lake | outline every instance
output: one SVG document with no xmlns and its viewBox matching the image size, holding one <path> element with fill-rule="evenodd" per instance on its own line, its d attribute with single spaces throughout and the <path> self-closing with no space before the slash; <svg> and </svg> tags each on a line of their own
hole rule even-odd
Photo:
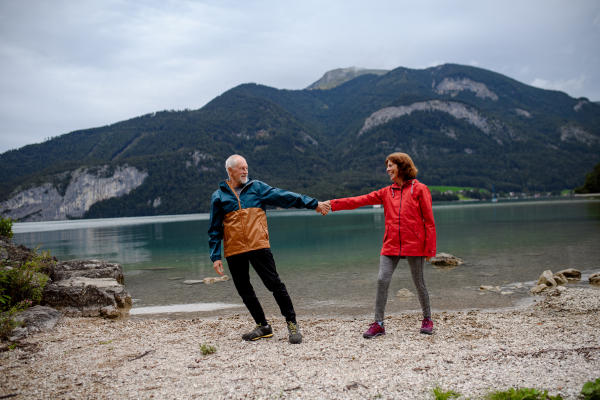
<svg viewBox="0 0 600 400">
<path fill-rule="evenodd" d="M 466 263 L 455 268 L 435 268 L 427 262 L 424 273 L 433 311 L 514 307 L 534 300 L 528 291 L 544 270 L 579 269 L 585 277 L 575 286 L 588 286 L 586 276 L 600 270 L 600 200 L 555 200 L 551 201 L 484 203 L 433 205 L 438 237 L 437 251 L 453 254 Z M 182 282 L 216 276 L 209 258 L 207 213 L 192 215 L 63 221 L 15 224 L 13 242 L 50 251 L 61 260 L 78 259 L 102 259 L 123 265 L 126 287 L 134 300 L 130 318 L 187 318 L 237 313 L 249 316 L 238 295 L 231 280 L 211 285 L 199 284 L 189 285 Z M 379 258 L 384 230 L 383 209 L 365 209 L 332 213 L 326 216 L 307 210 L 267 212 L 271 245 L 280 276 L 287 287 L 298 315 L 363 316 L 373 313 Z M 416 294 L 406 260 L 402 260 L 393 276 L 386 314 L 420 310 L 416 296 L 406 300 L 396 297 L 397 290 L 405 288 Z M 252 282 L 268 316 L 279 318 L 278 306 L 252 270 Z M 478 291 L 480 285 L 501 286 L 507 294 Z"/>
</svg>

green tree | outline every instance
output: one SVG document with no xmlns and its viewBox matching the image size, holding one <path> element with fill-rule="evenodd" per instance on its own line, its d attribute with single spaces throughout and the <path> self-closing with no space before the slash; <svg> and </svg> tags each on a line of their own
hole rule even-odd
<svg viewBox="0 0 600 400">
<path fill-rule="evenodd" d="M 4 236 L 10 239 L 13 237 L 13 233 L 12 228 L 14 221 L 10 218 L 6 218 L 0 215 L 0 236 Z"/>
<path fill-rule="evenodd" d="M 575 193 L 583 194 L 594 193 L 600 193 L 600 163 L 597 163 L 593 169 L 590 173 L 586 174 L 586 179 L 584 185 L 575 189 Z"/>
</svg>

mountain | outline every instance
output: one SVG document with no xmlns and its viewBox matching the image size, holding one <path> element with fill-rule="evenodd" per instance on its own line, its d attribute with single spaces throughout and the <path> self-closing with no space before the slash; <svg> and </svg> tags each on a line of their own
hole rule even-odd
<svg viewBox="0 0 600 400">
<path fill-rule="evenodd" d="M 389 184 L 383 163 L 387 154 L 400 150 L 412 156 L 420 171 L 417 178 L 428 185 L 455 185 L 511 191 L 531 190 L 550 191 L 581 186 L 587 172 L 600 160 L 600 105 L 583 98 L 575 99 L 562 92 L 534 88 L 497 73 L 474 67 L 448 64 L 420 70 L 398 68 L 383 74 L 366 73 L 351 77 L 352 71 L 328 73 L 310 90 L 280 90 L 257 84 L 243 84 L 224 93 L 199 110 L 167 111 L 156 112 L 104 127 L 75 131 L 47 141 L 0 154 L 0 205 L 4 215 L 23 220 L 112 217 L 207 212 L 211 194 L 226 175 L 223 162 L 231 153 L 241 154 L 248 160 L 251 177 L 274 185 L 322 199 L 362 194 Z M 313 90 L 336 80 L 350 79 L 326 90 Z"/>
<path fill-rule="evenodd" d="M 367 74 L 382 75 L 387 74 L 388 70 L 369 69 L 353 67 L 348 68 L 342 68 L 329 71 L 324 74 L 322 78 L 307 87 L 306 90 L 317 89 L 330 89 L 340 85 L 359 76 Z"/>
</svg>

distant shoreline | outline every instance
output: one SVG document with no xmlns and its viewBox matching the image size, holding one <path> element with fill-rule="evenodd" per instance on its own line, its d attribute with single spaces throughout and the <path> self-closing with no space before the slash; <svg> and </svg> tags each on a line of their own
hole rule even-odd
<svg viewBox="0 0 600 400">
<path fill-rule="evenodd" d="M 16 234 L 38 232 L 45 232 L 78 229 L 99 228 L 116 226 L 139 225 L 154 223 L 163 223 L 187 221 L 195 221 L 208 220 L 210 216 L 209 213 L 200 213 L 198 214 L 164 215 L 156 216 L 128 217 L 99 219 L 83 219 L 52 221 L 32 222 L 18 222 L 13 225 L 13 232 Z M 492 203 L 491 200 L 479 200 L 467 201 L 463 200 L 446 202 L 433 202 L 433 208 L 452 206 L 493 206 L 504 205 L 520 203 L 524 204 L 543 203 L 596 201 L 599 199 L 581 198 L 573 198 L 556 197 L 552 198 L 499 199 L 498 203 Z M 291 210 L 267 210 L 268 216 L 282 216 L 295 215 L 299 213 L 303 214 L 314 211 L 305 209 Z M 369 206 L 358 209 L 358 211 L 373 210 L 373 206 Z M 348 211 L 339 211 L 335 213 L 350 212 Z M 319 216 L 315 212 L 315 216 Z"/>
</svg>

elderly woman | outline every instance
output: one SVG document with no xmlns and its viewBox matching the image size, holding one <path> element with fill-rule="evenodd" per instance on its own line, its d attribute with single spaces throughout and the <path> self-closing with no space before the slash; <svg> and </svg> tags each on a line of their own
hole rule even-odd
<svg viewBox="0 0 600 400">
<path fill-rule="evenodd" d="M 364 338 L 373 338 L 385 334 L 384 313 L 392 275 L 400 259 L 406 258 L 410 267 L 412 278 L 417 291 L 423 314 L 421 333 L 433 334 L 433 324 L 431 317 L 429 299 L 423 276 L 424 261 L 436 255 L 436 232 L 432 208 L 432 198 L 427 186 L 415 180 L 418 171 L 410 157 L 403 153 L 393 153 L 388 156 L 385 162 L 392 184 L 377 191 L 361 196 L 349 198 L 330 200 L 332 211 L 352 210 L 362 206 L 383 204 L 385 219 L 385 232 L 381 254 L 375 308 L 375 320 L 363 335 Z"/>
</svg>

